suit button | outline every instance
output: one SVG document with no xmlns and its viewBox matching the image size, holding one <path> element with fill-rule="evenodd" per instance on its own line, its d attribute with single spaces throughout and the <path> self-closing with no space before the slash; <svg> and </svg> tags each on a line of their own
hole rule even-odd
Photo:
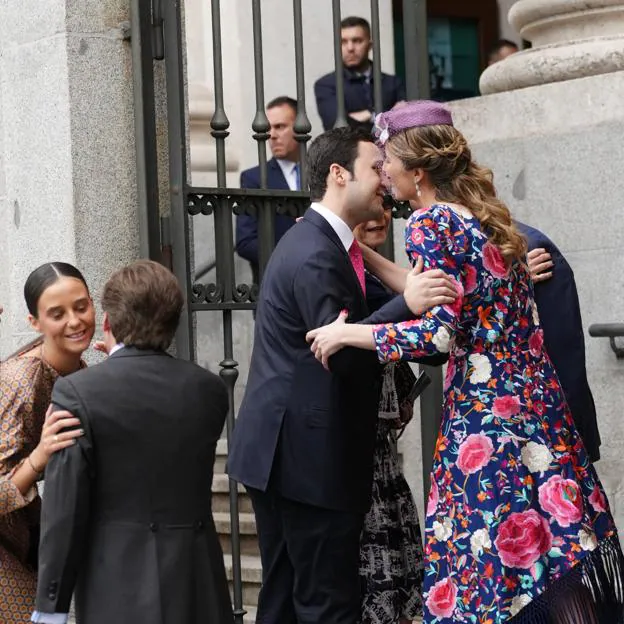
<svg viewBox="0 0 624 624">
<path fill-rule="evenodd" d="M 201 531 L 204 527 L 204 522 L 200 520 L 196 522 L 196 530 Z"/>
<path fill-rule="evenodd" d="M 157 532 L 158 530 L 158 524 L 153 522 L 151 523 L 150 523 L 149 527 L 152 532 Z"/>
</svg>

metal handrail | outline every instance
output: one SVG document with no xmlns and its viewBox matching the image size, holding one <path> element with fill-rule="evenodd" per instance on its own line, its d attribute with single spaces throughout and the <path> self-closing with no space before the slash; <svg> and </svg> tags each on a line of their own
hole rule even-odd
<svg viewBox="0 0 624 624">
<path fill-rule="evenodd" d="M 605 337 L 609 338 L 610 345 L 612 350 L 618 359 L 624 359 L 624 347 L 618 346 L 616 342 L 616 338 L 624 338 L 624 323 L 607 323 L 605 324 L 592 324 L 589 328 L 589 335 L 593 337 Z"/>
</svg>

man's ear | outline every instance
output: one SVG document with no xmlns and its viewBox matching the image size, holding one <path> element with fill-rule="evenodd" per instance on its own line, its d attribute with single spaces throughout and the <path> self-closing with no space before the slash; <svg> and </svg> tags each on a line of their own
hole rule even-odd
<svg viewBox="0 0 624 624">
<path fill-rule="evenodd" d="M 31 326 L 36 332 L 41 333 L 40 324 L 40 320 L 35 317 L 31 314 L 29 314 L 28 317 L 28 321 Z"/>
<path fill-rule="evenodd" d="M 330 167 L 329 176 L 337 183 L 342 186 L 348 181 L 347 172 L 344 168 L 337 164 L 332 164 Z"/>
<path fill-rule="evenodd" d="M 107 312 L 104 312 L 102 327 L 104 332 L 111 332 L 110 325 L 110 320 Z"/>
</svg>

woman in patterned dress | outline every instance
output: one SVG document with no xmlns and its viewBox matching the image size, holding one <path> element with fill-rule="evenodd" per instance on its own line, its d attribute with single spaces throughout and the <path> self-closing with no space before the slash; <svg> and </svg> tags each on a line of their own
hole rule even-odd
<svg viewBox="0 0 624 624">
<path fill-rule="evenodd" d="M 54 383 L 58 376 L 73 372 L 84 366 L 81 357 L 90 344 L 95 328 L 94 308 L 84 278 L 76 268 L 64 263 L 48 263 L 35 270 L 26 281 L 24 291 L 31 326 L 41 334 L 41 338 L 0 364 L 0 623 L 5 624 L 25 624 L 29 622 L 35 605 L 36 569 L 40 504 L 36 483 L 41 476 L 51 454 L 74 443 L 74 439 L 82 434 L 79 430 L 61 431 L 80 423 L 67 412 L 59 411 L 46 418 Z"/>
<path fill-rule="evenodd" d="M 420 526 L 416 506 L 411 492 L 403 474 L 396 451 L 397 432 L 412 418 L 413 405 L 408 396 L 415 378 L 408 364 L 396 362 L 384 367 L 378 426 L 374 452 L 373 486 L 371 507 L 365 517 L 360 546 L 360 577 L 362 588 L 362 607 L 361 624 L 406 624 L 422 614 L 423 551 Z M 385 242 L 391 220 L 391 202 L 380 219 L 362 223 L 354 229 L 354 236 L 362 244 L 375 250 Z M 371 314 L 395 296 L 375 276 L 366 272 L 366 298 Z"/>
<path fill-rule="evenodd" d="M 371 327 L 344 323 L 344 317 L 308 336 L 321 361 L 346 344 L 377 351 L 381 362 L 403 361 L 431 353 L 450 352 L 445 382 L 444 413 L 436 448 L 431 488 L 426 513 L 424 602 L 424 622 L 431 624 L 470 623 L 509 624 L 608 624 L 624 622 L 624 558 L 605 494 L 573 423 L 552 364 L 544 350 L 531 281 L 525 263 L 526 244 L 516 230 L 507 207 L 497 199 L 490 172 L 474 163 L 464 137 L 453 127 L 450 113 L 438 103 L 416 102 L 378 117 L 378 133 L 386 152 L 385 171 L 392 181 L 394 197 L 419 203 L 406 228 L 406 248 L 412 264 L 422 257 L 426 269 L 441 268 L 456 280 L 457 303 L 431 309 L 414 321 Z M 369 252 L 365 257 L 374 271 L 395 290 L 410 277 L 391 263 Z M 414 307 L 407 285 L 406 295 L 410 308 Z"/>
</svg>

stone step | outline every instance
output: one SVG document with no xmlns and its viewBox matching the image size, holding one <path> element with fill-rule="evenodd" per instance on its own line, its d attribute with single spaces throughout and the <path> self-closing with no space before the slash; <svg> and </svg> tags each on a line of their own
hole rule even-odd
<svg viewBox="0 0 624 624">
<path fill-rule="evenodd" d="M 259 556 L 242 555 L 241 560 L 242 591 L 243 605 L 257 606 L 259 594 L 262 582 L 262 568 Z M 224 557 L 225 561 L 226 573 L 231 594 L 233 597 L 233 569 L 231 556 L 225 555 Z"/>
<path fill-rule="evenodd" d="M 213 477 L 212 494 L 212 507 L 214 512 L 229 512 L 230 508 L 230 502 L 229 493 L 230 481 L 228 476 L 224 474 L 219 474 L 215 473 Z M 238 495 L 239 512 L 248 513 L 253 513 L 253 509 L 250 498 L 247 494 L 243 485 L 238 484 Z"/>
<path fill-rule="evenodd" d="M 218 440 L 217 445 L 215 461 L 214 470 L 214 474 L 225 473 L 225 469 L 227 458 L 228 453 L 228 449 L 227 440 L 222 438 Z"/>
<path fill-rule="evenodd" d="M 255 624 L 256 620 L 256 615 L 257 611 L 256 606 L 252 606 L 244 605 L 243 608 L 247 613 L 243 616 L 243 624 Z"/>
<path fill-rule="evenodd" d="M 239 525 L 241 554 L 259 556 L 259 551 L 254 514 L 243 512 L 239 514 Z M 231 553 L 231 524 L 229 512 L 215 512 L 213 515 L 221 546 L 225 554 Z"/>
</svg>

